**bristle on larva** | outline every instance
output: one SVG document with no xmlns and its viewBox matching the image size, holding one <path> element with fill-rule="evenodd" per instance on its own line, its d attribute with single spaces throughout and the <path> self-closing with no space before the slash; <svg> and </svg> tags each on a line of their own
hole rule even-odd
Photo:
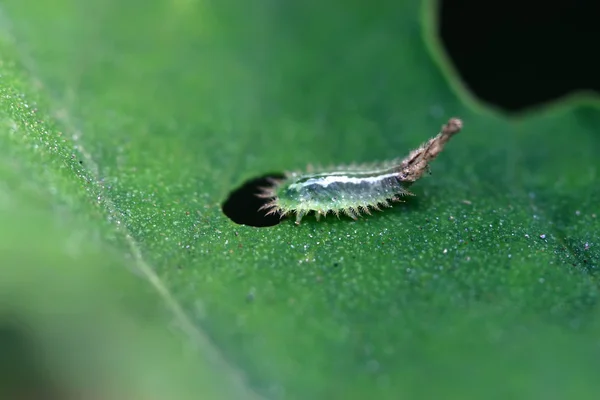
<svg viewBox="0 0 600 400">
<path fill-rule="evenodd" d="M 320 170 L 310 167 L 310 173 L 288 173 L 285 179 L 278 180 L 272 179 L 269 186 L 260 188 L 258 197 L 271 200 L 259 209 L 267 211 L 266 215 L 279 214 L 281 218 L 292 214 L 296 215 L 296 224 L 300 224 L 303 217 L 310 212 L 314 212 L 317 220 L 330 214 L 338 216 L 346 215 L 355 220 L 363 213 L 371 215 L 370 209 L 381 211 L 381 207 L 392 207 L 391 203 L 400 201 L 403 196 L 412 195 L 407 189 L 413 183 L 422 177 L 427 170 L 429 163 L 439 155 L 449 140 L 463 128 L 462 120 L 453 117 L 443 127 L 439 134 L 411 152 L 403 159 L 384 163 L 359 166 L 333 168 Z"/>
</svg>

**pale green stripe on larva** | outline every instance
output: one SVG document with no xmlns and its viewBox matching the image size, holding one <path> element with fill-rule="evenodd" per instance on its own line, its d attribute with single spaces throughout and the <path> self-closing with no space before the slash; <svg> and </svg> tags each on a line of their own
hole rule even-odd
<svg viewBox="0 0 600 400">
<path fill-rule="evenodd" d="M 399 201 L 402 196 L 412 194 L 406 189 L 427 171 L 429 162 L 436 158 L 450 139 L 462 129 L 462 120 L 453 117 L 443 127 L 439 134 L 411 152 L 408 156 L 396 163 L 386 162 L 379 165 L 359 166 L 353 166 L 348 168 L 340 167 L 327 171 L 320 171 L 316 173 L 291 173 L 281 180 L 273 180 L 271 186 L 262 189 L 258 196 L 271 200 L 260 208 L 268 210 L 268 215 L 277 213 L 282 217 L 295 213 L 297 225 L 307 213 L 314 211 L 317 220 L 331 212 L 337 216 L 342 213 L 355 219 L 362 213 L 371 214 L 370 209 L 381 210 L 381 207 L 391 207 L 390 202 Z"/>
</svg>

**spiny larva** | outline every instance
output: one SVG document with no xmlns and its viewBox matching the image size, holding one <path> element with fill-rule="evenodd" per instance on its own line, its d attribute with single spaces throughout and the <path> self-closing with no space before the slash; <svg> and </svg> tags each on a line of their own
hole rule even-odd
<svg viewBox="0 0 600 400">
<path fill-rule="evenodd" d="M 381 211 L 381 207 L 391 207 L 390 202 L 399 201 L 401 196 L 413 195 L 406 189 L 428 170 L 428 164 L 439 155 L 448 141 L 462 129 L 462 120 L 453 117 L 443 126 L 439 134 L 411 152 L 407 157 L 377 164 L 334 168 L 334 169 L 303 173 L 287 173 L 284 179 L 271 179 L 272 186 L 262 188 L 257 196 L 271 200 L 260 208 L 268 211 L 266 215 L 278 213 L 282 218 L 292 213 L 296 215 L 296 224 L 300 224 L 303 217 L 313 210 L 317 220 L 331 212 L 337 216 L 342 212 L 355 220 L 363 212 L 370 215 L 370 208 Z"/>
</svg>

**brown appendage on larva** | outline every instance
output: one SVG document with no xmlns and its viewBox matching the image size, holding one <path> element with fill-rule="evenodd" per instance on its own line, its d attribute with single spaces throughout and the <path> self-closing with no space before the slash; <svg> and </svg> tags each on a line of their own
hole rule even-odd
<svg viewBox="0 0 600 400">
<path fill-rule="evenodd" d="M 442 151 L 448 141 L 457 133 L 462 129 L 462 121 L 457 118 L 452 118 L 442 127 L 442 131 L 435 137 L 431 139 L 417 149 L 412 151 L 401 163 L 399 176 L 401 180 L 409 182 L 414 182 L 421 178 L 423 174 L 427 171 L 429 162 L 436 158 Z"/>
</svg>

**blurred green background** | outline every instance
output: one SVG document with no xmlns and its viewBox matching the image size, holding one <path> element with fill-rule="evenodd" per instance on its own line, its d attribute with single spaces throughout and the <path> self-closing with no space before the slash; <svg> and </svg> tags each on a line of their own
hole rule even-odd
<svg viewBox="0 0 600 400">
<path fill-rule="evenodd" d="M 435 3 L 416 1 L 360 1 L 108 0 L 3 1 L 0 7 L 0 333 L 0 352 L 13 355 L 4 364 L 6 393 L 23 391 L 38 374 L 64 390 L 83 390 L 112 399 L 369 398 L 597 398 L 600 392 L 596 371 L 600 365 L 598 286 L 600 187 L 598 182 L 600 113 L 596 99 L 572 98 L 511 120 L 479 103 L 462 88 L 440 47 L 435 32 Z M 461 116 L 466 127 L 431 166 L 432 174 L 414 185 L 415 199 L 360 221 L 330 218 L 318 223 L 309 217 L 299 228 L 287 220 L 274 227 L 258 228 L 234 224 L 220 210 L 229 193 L 249 179 L 268 173 L 302 169 L 308 164 L 369 162 L 402 156 L 428 138 L 451 116 Z"/>
</svg>

